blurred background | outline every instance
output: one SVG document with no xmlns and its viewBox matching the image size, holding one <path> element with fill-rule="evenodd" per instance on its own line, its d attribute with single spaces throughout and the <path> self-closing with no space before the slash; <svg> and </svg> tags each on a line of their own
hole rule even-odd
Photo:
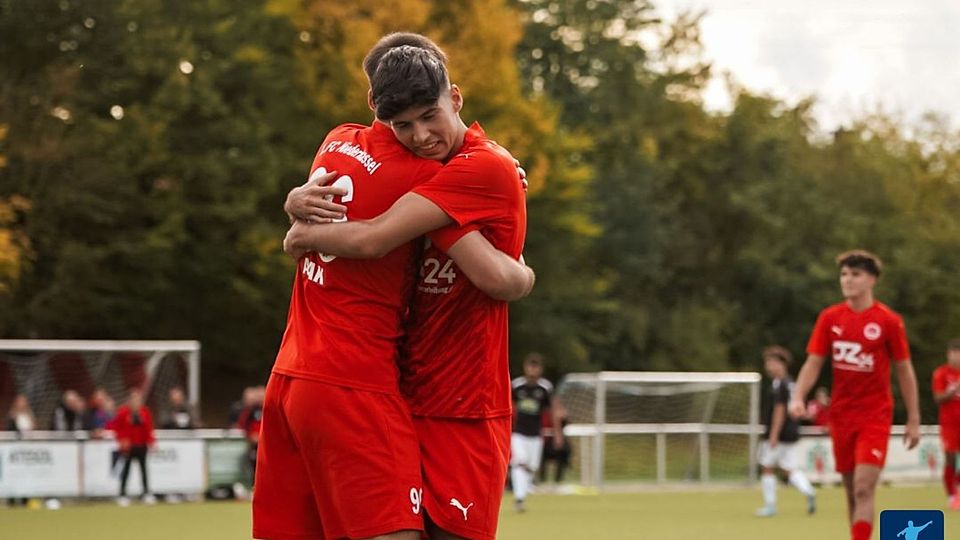
<svg viewBox="0 0 960 540">
<path fill-rule="evenodd" d="M 547 377 L 596 370 L 760 371 L 760 349 L 777 342 L 801 356 L 818 310 L 840 299 L 834 255 L 857 246 L 876 252 L 887 265 L 877 296 L 905 316 L 920 385 L 925 424 L 937 419 L 928 383 L 949 339 L 960 336 L 960 134 L 956 127 L 957 50 L 944 37 L 959 8 L 933 1 L 914 12 L 880 3 L 843 2 L 844 10 L 821 2 L 810 16 L 783 2 L 544 0 L 383 1 L 257 0 L 162 1 L 158 0 L 0 0 L 0 338 L 198 340 L 202 345 L 202 416 L 206 425 L 227 425 L 230 406 L 246 388 L 265 383 L 284 329 L 294 265 L 280 250 L 287 222 L 281 206 L 287 191 L 305 180 L 314 152 L 328 130 L 341 122 L 369 122 L 360 60 L 381 34 L 397 30 L 423 32 L 448 50 L 452 80 L 465 91 L 465 121 L 477 120 L 524 164 L 529 178 L 526 261 L 539 273 L 536 290 L 511 309 L 511 350 L 515 373 L 524 354 L 535 349 L 547 356 Z"/>
</svg>

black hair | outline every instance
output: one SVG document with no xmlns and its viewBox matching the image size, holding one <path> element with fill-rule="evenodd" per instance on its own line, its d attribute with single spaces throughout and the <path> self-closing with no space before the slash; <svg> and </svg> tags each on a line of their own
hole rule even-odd
<svg viewBox="0 0 960 540">
<path fill-rule="evenodd" d="M 444 90 L 449 88 L 447 72 L 442 62 L 425 49 L 405 45 L 390 49 L 383 56 L 378 64 L 371 81 L 372 100 L 377 118 L 384 120 L 389 120 L 404 111 L 412 107 L 428 106 L 436 103 Z"/>
<path fill-rule="evenodd" d="M 412 46 L 426 50 L 432 54 L 446 67 L 447 57 L 443 50 L 430 39 L 424 35 L 408 32 L 395 32 L 382 37 L 369 51 L 363 61 L 363 68 L 368 80 L 372 80 L 378 65 L 385 54 L 391 49 L 402 46 Z"/>
</svg>

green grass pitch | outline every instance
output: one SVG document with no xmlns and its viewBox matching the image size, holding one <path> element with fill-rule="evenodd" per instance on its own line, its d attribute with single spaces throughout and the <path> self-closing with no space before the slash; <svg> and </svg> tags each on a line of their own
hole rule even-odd
<svg viewBox="0 0 960 540">
<path fill-rule="evenodd" d="M 608 539 L 665 539 L 728 540 L 775 539 L 779 540 L 842 539 L 848 537 L 842 489 L 826 488 L 819 491 L 819 511 L 812 517 L 805 514 L 803 498 L 792 489 L 780 488 L 780 515 L 769 519 L 756 518 L 751 514 L 760 502 L 759 489 L 727 488 L 702 490 L 680 489 L 653 490 L 631 494 L 565 495 L 534 494 L 529 499 L 526 514 L 515 514 L 509 494 L 504 500 L 498 540 Z M 150 506 L 136 505 L 124 509 L 107 503 L 66 506 L 58 511 L 0 508 L 0 538 L 22 540 L 193 540 L 250 539 L 250 511 L 248 502 L 225 502 Z M 945 501 L 940 486 L 928 485 L 920 487 L 880 487 L 877 509 L 942 509 Z M 960 531 L 960 513 L 946 512 L 946 538 L 957 538 Z"/>
</svg>

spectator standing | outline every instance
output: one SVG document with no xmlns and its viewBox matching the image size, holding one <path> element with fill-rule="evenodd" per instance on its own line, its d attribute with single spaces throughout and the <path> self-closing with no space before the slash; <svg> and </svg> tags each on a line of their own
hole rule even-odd
<svg viewBox="0 0 960 540">
<path fill-rule="evenodd" d="M 244 397 L 244 401 L 248 403 L 241 413 L 236 425 L 239 429 L 243 430 L 248 443 L 248 463 L 251 474 L 251 480 L 255 477 L 257 453 L 259 442 L 263 407 L 265 395 L 265 386 L 250 387 L 249 395 L 245 390 Z"/>
<path fill-rule="evenodd" d="M 569 440 L 565 437 L 559 446 L 554 443 L 555 427 L 555 421 L 560 423 L 561 433 L 568 423 L 567 411 L 560 401 L 554 396 L 552 408 L 553 414 L 546 413 L 542 415 L 543 440 L 543 452 L 539 472 L 539 476 L 542 483 L 547 481 L 547 465 L 551 462 L 555 462 L 554 477 L 554 483 L 562 483 L 565 470 L 569 468 L 572 449 Z"/>
<path fill-rule="evenodd" d="M 170 389 L 168 396 L 168 405 L 160 423 L 161 429 L 195 429 L 197 426 L 193 409 L 186 401 L 185 392 L 179 387 L 174 387 Z"/>
<path fill-rule="evenodd" d="M 135 458 L 140 466 L 143 489 L 142 500 L 148 504 L 154 504 L 156 500 L 149 490 L 147 467 L 148 450 L 155 446 L 155 441 L 152 417 L 148 408 L 144 405 L 142 392 L 138 389 L 132 389 L 127 403 L 119 408 L 111 426 L 115 430 L 121 458 L 123 462 L 120 478 L 120 496 L 117 501 L 120 506 L 128 506 L 130 502 L 126 495 L 126 487 L 131 463 Z"/>
</svg>

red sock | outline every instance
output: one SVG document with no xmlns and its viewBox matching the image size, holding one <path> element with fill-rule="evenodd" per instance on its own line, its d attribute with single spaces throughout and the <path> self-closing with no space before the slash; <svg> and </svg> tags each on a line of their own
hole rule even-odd
<svg viewBox="0 0 960 540">
<path fill-rule="evenodd" d="M 952 497 L 957 494 L 957 489 L 956 485 L 957 479 L 957 474 L 953 463 L 947 463 L 944 467 L 943 478 L 944 486 L 948 495 Z"/>
<path fill-rule="evenodd" d="M 851 528 L 851 540 L 870 540 L 872 532 L 872 524 L 866 521 L 861 520 L 854 523 Z"/>
</svg>

